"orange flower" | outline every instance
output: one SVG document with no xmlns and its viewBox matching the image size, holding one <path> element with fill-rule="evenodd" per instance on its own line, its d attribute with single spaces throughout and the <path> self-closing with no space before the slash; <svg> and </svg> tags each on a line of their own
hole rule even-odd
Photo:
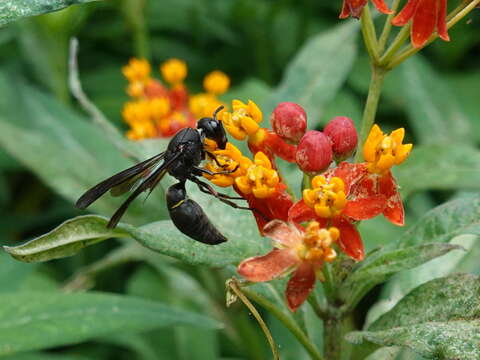
<svg viewBox="0 0 480 360">
<path fill-rule="evenodd" d="M 450 40 L 447 30 L 446 16 L 447 10 L 447 0 L 409 0 L 405 6 L 392 20 L 392 24 L 398 26 L 402 26 L 406 24 L 412 19 L 411 36 L 411 40 L 414 47 L 418 48 L 424 46 L 430 36 L 437 30 L 439 37 L 446 41 Z"/>
<path fill-rule="evenodd" d="M 271 280 L 293 271 L 293 274 L 288 282 L 285 293 L 288 306 L 294 312 L 307 298 L 314 287 L 316 279 L 323 281 L 321 270 L 324 262 L 332 262 L 336 257 L 336 252 L 331 246 L 339 237 L 339 229 L 332 227 L 323 229 L 318 222 L 314 221 L 309 223 L 306 228 L 300 227 L 277 220 L 268 223 L 264 228 L 264 234 L 273 240 L 274 249 L 266 255 L 249 258 L 240 263 L 237 270 L 240 275 L 252 282 L 262 282 Z"/>
<path fill-rule="evenodd" d="M 342 19 L 351 16 L 355 18 L 359 18 L 363 9 L 367 3 L 367 0 L 344 0 L 341 13 L 338 17 Z M 391 14 L 392 12 L 385 3 L 384 0 L 372 0 L 372 1 L 379 12 L 386 14 Z"/>
</svg>

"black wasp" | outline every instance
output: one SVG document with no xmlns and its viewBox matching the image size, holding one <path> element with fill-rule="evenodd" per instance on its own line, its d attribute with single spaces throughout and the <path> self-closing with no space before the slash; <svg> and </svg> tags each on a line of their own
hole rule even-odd
<svg viewBox="0 0 480 360">
<path fill-rule="evenodd" d="M 187 180 L 194 181 L 202 192 L 212 195 L 235 208 L 246 209 L 250 208 L 236 205 L 231 199 L 242 199 L 217 192 L 208 184 L 198 178 L 204 173 L 212 175 L 217 174 L 198 166 L 205 159 L 207 154 L 220 166 L 214 155 L 204 148 L 204 142 L 205 138 L 215 141 L 220 149 L 226 149 L 227 137 L 221 122 L 216 119 L 218 112 L 222 110 L 224 106 L 220 106 L 214 113 L 212 118 L 207 117 L 200 119 L 197 123 L 197 129 L 185 128 L 177 132 L 168 145 L 166 151 L 118 173 L 98 184 L 86 192 L 78 199 L 76 206 L 83 210 L 109 190 L 113 196 L 118 196 L 128 191 L 134 191 L 130 195 L 112 216 L 107 226 L 109 228 L 115 227 L 133 200 L 146 190 L 152 191 L 167 172 L 180 182 L 169 187 L 166 196 L 167 207 L 171 218 L 176 227 L 182 232 L 193 239 L 207 244 L 214 245 L 227 241 L 226 237 L 215 228 L 201 208 L 199 204 L 187 197 L 185 186 Z M 230 173 L 234 171 L 219 172 L 219 174 Z"/>
</svg>

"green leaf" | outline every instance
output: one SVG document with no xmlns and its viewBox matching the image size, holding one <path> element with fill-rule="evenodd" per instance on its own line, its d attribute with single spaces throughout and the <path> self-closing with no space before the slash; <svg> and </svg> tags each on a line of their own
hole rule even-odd
<svg viewBox="0 0 480 360">
<path fill-rule="evenodd" d="M 436 74 L 429 64 L 420 57 L 414 57 L 407 62 L 401 67 L 403 78 L 403 88 L 406 101 L 405 106 L 410 119 L 410 124 L 418 137 L 422 143 L 436 143 L 441 142 L 446 143 L 450 147 L 452 142 L 472 143 L 473 138 L 473 134 L 471 126 L 471 121 L 464 112 L 461 106 L 451 94 L 452 90 L 444 80 Z"/>
<path fill-rule="evenodd" d="M 24 292 L 23 293 L 0 295 L 0 302 L 2 306 L 0 310 L 0 355 L 5 355 L 23 351 L 40 349 L 81 342 L 97 337 L 112 334 L 119 332 L 129 333 L 144 331 L 176 324 L 200 327 L 209 329 L 219 327 L 218 323 L 211 319 L 201 315 L 177 309 L 154 302 L 131 297 L 97 293 L 83 293 L 69 294 Z"/>
<path fill-rule="evenodd" d="M 76 218 L 66 221 L 48 233 L 19 246 L 12 247 L 4 246 L 4 249 L 16 259 L 25 262 L 34 262 L 45 261 L 74 255 L 83 248 L 113 237 L 124 237 L 129 235 L 120 229 L 110 229 L 106 228 L 106 219 L 95 216 L 81 216 Z"/>
<path fill-rule="evenodd" d="M 45 261 L 57 258 L 73 255 L 81 249 L 88 246 L 112 237 L 119 237 L 130 236 L 149 249 L 181 260 L 193 264 L 202 264 L 214 266 L 223 266 L 233 263 L 237 263 L 245 258 L 266 252 L 268 241 L 262 241 L 259 237 L 256 226 L 249 213 L 243 212 L 226 214 L 224 209 L 217 207 L 218 212 L 223 212 L 220 230 L 226 235 L 229 241 L 224 244 L 213 246 L 200 243 L 182 234 L 175 227 L 171 221 L 162 221 L 146 225 L 138 228 L 121 222 L 115 230 L 107 229 L 108 218 L 92 215 L 77 217 L 67 221 L 49 233 L 16 247 L 5 247 L 6 251 L 19 260 L 28 262 L 37 261 Z M 247 221 L 245 231 L 239 230 L 243 220 Z"/>
<path fill-rule="evenodd" d="M 423 356 L 432 359 L 478 359 L 480 354 L 480 279 L 476 276 L 467 274 L 457 274 L 447 277 L 433 280 L 415 289 L 403 299 L 390 311 L 381 317 L 370 326 L 367 331 L 350 333 L 347 337 L 350 342 L 359 343 L 365 340 L 384 346 L 406 346 Z"/>
<path fill-rule="evenodd" d="M 423 190 L 441 190 L 480 189 L 480 183 L 478 180 L 480 177 L 480 151 L 470 146 L 458 143 L 422 145 L 414 148 L 408 159 L 402 164 L 395 168 L 394 172 L 402 194 L 405 197 L 415 192 Z"/>
<path fill-rule="evenodd" d="M 314 129 L 325 107 L 333 99 L 345 80 L 356 56 L 356 34 L 359 28 L 355 22 L 348 22 L 315 36 L 306 43 L 289 65 L 281 83 L 271 96 L 264 110 L 268 113 L 280 102 L 291 101 L 300 104 L 308 113 L 310 125 Z"/>
<path fill-rule="evenodd" d="M 358 265 L 343 283 L 340 289 L 341 294 L 345 300 L 346 306 L 351 308 L 355 306 L 367 292 L 376 285 L 386 281 L 389 277 L 398 272 L 403 270 L 410 269 L 443 255 L 455 249 L 461 249 L 460 245 L 433 243 L 397 249 L 386 248 L 375 252 Z"/>
<path fill-rule="evenodd" d="M 0 26 L 1 26 L 25 17 L 38 15 L 59 10 L 71 5 L 85 3 L 98 0 L 3 0 L 0 4 Z"/>
<path fill-rule="evenodd" d="M 433 209 L 426 214 L 414 225 L 408 230 L 404 234 L 398 241 L 397 246 L 406 247 L 418 244 L 436 242 L 449 242 L 453 237 L 463 234 L 480 235 L 480 224 L 478 219 L 480 218 L 480 195 L 464 197 L 448 202 Z"/>
</svg>

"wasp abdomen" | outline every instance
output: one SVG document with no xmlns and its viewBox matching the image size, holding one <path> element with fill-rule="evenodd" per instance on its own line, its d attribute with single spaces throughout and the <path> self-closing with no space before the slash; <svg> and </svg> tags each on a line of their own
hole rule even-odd
<svg viewBox="0 0 480 360">
<path fill-rule="evenodd" d="M 186 197 L 185 184 L 182 182 L 174 185 L 169 188 L 166 196 L 167 200 L 167 205 L 171 219 L 175 225 L 181 232 L 194 239 L 203 243 L 214 245 L 227 241 L 227 238 L 219 232 L 211 222 L 198 203 Z"/>
</svg>

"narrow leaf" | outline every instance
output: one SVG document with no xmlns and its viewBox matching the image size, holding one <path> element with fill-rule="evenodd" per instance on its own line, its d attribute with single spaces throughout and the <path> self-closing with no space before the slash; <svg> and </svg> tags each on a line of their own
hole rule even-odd
<svg viewBox="0 0 480 360">
<path fill-rule="evenodd" d="M 0 310 L 0 356 L 29 350 L 42 349 L 63 345 L 77 343 L 101 336 L 112 334 L 119 332 L 126 333 L 145 331 L 161 327 L 176 325 L 185 325 L 206 328 L 216 328 L 220 325 L 210 318 L 190 312 L 180 310 L 154 302 L 131 297 L 97 293 L 70 294 L 25 292 L 13 294 L 0 295 L 0 302 L 2 306 Z"/>
<path fill-rule="evenodd" d="M 60 10 L 68 6 L 76 4 L 80 4 L 99 0 L 3 0 L 0 4 L 0 26 L 1 26 L 25 17 L 38 15 L 46 13 Z"/>
</svg>

